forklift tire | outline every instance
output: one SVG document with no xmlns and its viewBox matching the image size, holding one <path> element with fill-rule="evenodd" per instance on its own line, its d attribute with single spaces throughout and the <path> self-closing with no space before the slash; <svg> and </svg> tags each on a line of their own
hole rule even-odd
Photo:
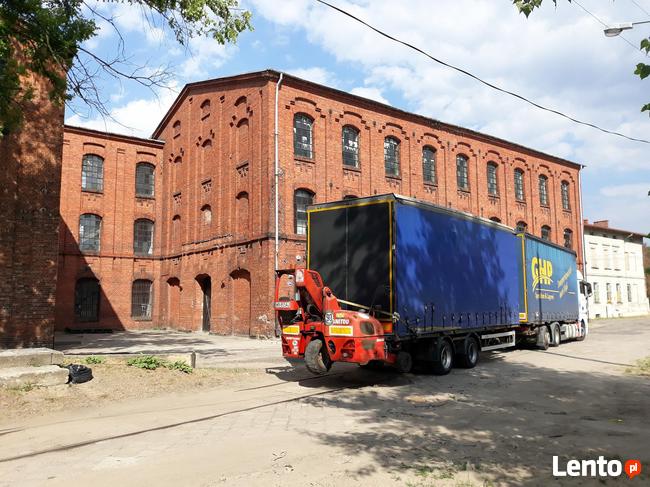
<svg viewBox="0 0 650 487">
<path fill-rule="evenodd" d="M 359 366 L 366 370 L 382 370 L 384 366 L 384 362 L 380 360 L 372 360 L 365 364 Z"/>
<path fill-rule="evenodd" d="M 325 374 L 330 370 L 332 363 L 322 340 L 320 339 L 314 339 L 310 341 L 305 350 L 304 358 L 306 367 L 311 373 L 319 375 Z"/>
<path fill-rule="evenodd" d="M 436 375 L 446 375 L 451 371 L 453 364 L 453 358 L 454 354 L 452 345 L 450 341 L 446 339 L 439 339 L 433 349 L 434 353 L 433 360 L 431 364 L 431 370 Z"/>
<path fill-rule="evenodd" d="M 537 348 L 545 351 L 549 349 L 551 339 L 550 334 L 549 328 L 546 326 L 542 326 L 538 329 L 537 344 Z"/>
<path fill-rule="evenodd" d="M 554 322 L 551 326 L 551 337 L 550 346 L 552 347 L 556 347 L 560 346 L 561 340 L 561 329 L 559 324 Z"/>
<path fill-rule="evenodd" d="M 413 364 L 413 359 L 410 353 L 405 351 L 400 351 L 397 356 L 395 366 L 400 373 L 408 373 L 412 370 Z"/>
<path fill-rule="evenodd" d="M 477 339 L 473 336 L 467 336 L 462 344 L 462 348 L 457 355 L 457 365 L 462 368 L 473 368 L 477 365 L 479 358 L 479 353 L 480 351 Z"/>
</svg>

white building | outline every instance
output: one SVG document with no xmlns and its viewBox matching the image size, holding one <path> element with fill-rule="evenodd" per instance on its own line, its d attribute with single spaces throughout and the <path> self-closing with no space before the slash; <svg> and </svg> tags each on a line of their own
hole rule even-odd
<svg viewBox="0 0 650 487">
<path fill-rule="evenodd" d="M 586 219 L 584 224 L 586 280 L 592 284 L 593 294 L 589 299 L 589 318 L 600 318 L 644 315 L 650 313 L 645 281 L 643 261 L 643 235 L 633 232 L 611 228 L 607 220 L 597 221 L 590 225 Z"/>
</svg>

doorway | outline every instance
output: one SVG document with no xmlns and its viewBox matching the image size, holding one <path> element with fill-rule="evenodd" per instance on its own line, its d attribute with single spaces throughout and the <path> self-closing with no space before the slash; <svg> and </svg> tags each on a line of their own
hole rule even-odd
<svg viewBox="0 0 650 487">
<path fill-rule="evenodd" d="M 210 276 L 204 276 L 198 276 L 197 279 L 201 290 L 202 296 L 202 331 L 206 332 L 210 332 L 211 320 L 211 280 Z"/>
</svg>

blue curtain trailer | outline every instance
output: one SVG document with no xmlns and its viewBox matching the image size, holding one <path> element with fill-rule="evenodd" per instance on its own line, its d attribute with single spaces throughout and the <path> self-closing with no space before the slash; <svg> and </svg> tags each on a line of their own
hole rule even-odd
<svg viewBox="0 0 650 487">
<path fill-rule="evenodd" d="M 578 325 L 578 285 L 575 252 L 528 234 L 518 234 L 510 227 L 463 212 L 402 196 L 387 194 L 378 196 L 313 205 L 308 210 L 307 267 L 317 271 L 339 300 L 351 307 L 364 308 L 385 324 L 386 346 L 394 352 L 407 351 L 414 360 L 427 360 L 444 339 L 465 363 L 468 343 L 489 350 L 514 346 L 517 339 L 532 341 L 542 348 L 559 344 L 562 337 L 581 337 Z M 568 325 L 574 332 L 565 332 Z"/>
</svg>

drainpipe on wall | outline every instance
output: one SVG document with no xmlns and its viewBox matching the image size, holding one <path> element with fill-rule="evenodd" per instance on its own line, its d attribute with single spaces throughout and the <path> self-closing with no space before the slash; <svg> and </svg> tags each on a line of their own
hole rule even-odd
<svg viewBox="0 0 650 487">
<path fill-rule="evenodd" d="M 274 178 L 275 216 L 275 261 L 275 270 L 278 270 L 279 260 L 279 178 L 280 174 L 279 161 L 279 148 L 278 143 L 279 139 L 278 124 L 278 113 L 279 91 L 283 78 L 283 73 L 280 73 L 276 86 L 275 93 L 274 133 L 274 154 L 275 159 L 274 170 Z"/>
<path fill-rule="evenodd" d="M 587 270 L 587 252 L 585 240 L 584 229 L 584 223 L 583 206 L 582 202 L 583 198 L 581 173 L 585 166 L 583 165 L 578 172 L 579 194 L 579 207 L 580 217 L 579 227 L 583 253 L 582 254 L 583 271 L 582 272 L 584 281 L 588 283 Z M 585 300 L 587 308 L 587 318 L 591 320 L 591 316 L 589 310 L 589 296 L 585 296 Z M 578 291 L 580 290 L 578 286 Z"/>
</svg>

